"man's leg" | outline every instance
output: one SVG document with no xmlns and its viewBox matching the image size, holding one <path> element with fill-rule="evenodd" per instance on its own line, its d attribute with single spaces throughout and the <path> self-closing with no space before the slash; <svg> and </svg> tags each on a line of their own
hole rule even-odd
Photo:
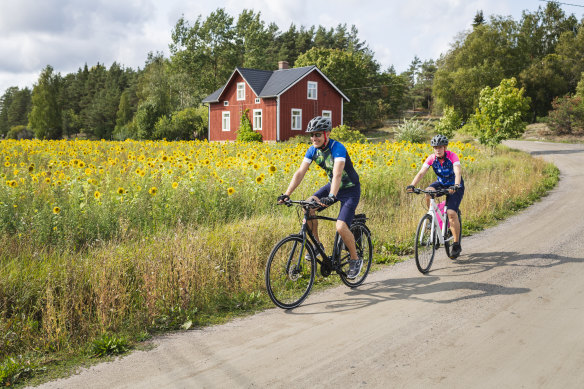
<svg viewBox="0 0 584 389">
<path fill-rule="evenodd" d="M 348 226 L 347 223 L 341 220 L 337 220 L 336 227 L 337 231 L 341 237 L 350 254 L 350 259 L 354 260 L 359 259 L 356 250 L 355 239 Z"/>
</svg>

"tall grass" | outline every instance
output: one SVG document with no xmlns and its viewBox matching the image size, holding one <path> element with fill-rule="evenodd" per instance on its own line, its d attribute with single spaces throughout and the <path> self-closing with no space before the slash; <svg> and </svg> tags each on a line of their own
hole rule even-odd
<svg viewBox="0 0 584 389">
<path fill-rule="evenodd" d="M 299 229 L 299 222 L 293 209 L 275 206 L 275 199 L 285 188 L 307 145 L 258 145 L 150 142 L 28 142 L 2 143 L 4 167 L 0 192 L 0 248 L 0 360 L 23 354 L 65 353 L 78 352 L 106 334 L 117 334 L 135 339 L 145 332 L 184 328 L 212 321 L 215 314 L 228 315 L 237 310 L 255 309 L 266 305 L 263 276 L 265 262 L 273 245 L 282 237 Z M 362 182 L 362 199 L 357 211 L 367 213 L 375 244 L 376 257 L 408 251 L 417 222 L 422 215 L 421 196 L 407 195 L 404 190 L 431 149 L 428 145 L 388 142 L 375 145 L 353 144 L 348 147 Z M 466 191 L 462 206 L 466 231 L 477 229 L 534 200 L 557 182 L 557 168 L 519 152 L 501 151 L 493 158 L 471 145 L 457 143 L 450 147 L 462 157 Z M 294 197 L 306 197 L 327 181 L 319 169 L 312 168 Z M 321 223 L 323 240 L 328 250 L 332 245 L 334 223 Z M 101 174 L 95 178 L 85 173 L 87 167 Z M 336 217 L 337 207 L 324 212 Z M 433 179 L 429 173 L 423 186 Z"/>
</svg>

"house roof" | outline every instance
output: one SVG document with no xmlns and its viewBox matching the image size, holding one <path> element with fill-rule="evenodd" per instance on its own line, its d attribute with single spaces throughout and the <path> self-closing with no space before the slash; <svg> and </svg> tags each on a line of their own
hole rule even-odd
<svg viewBox="0 0 584 389">
<path fill-rule="evenodd" d="M 237 67 L 231 75 L 225 85 L 215 91 L 204 99 L 202 103 L 208 103 L 219 102 L 222 94 L 225 88 L 233 78 L 236 73 L 239 73 L 257 96 L 263 98 L 270 98 L 279 96 L 290 88 L 312 71 L 316 71 L 347 101 L 351 101 L 314 65 L 311 66 L 288 69 L 283 69 L 272 71 L 254 69 L 242 68 Z"/>
</svg>

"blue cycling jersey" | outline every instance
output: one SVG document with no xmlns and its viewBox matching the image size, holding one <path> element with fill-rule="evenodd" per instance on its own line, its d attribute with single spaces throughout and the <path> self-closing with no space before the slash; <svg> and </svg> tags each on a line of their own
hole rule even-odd
<svg viewBox="0 0 584 389">
<path fill-rule="evenodd" d="M 342 175 L 340 189 L 354 187 L 359 185 L 359 177 L 353 166 L 352 162 L 344 145 L 337 141 L 330 139 L 328 143 L 323 150 L 312 146 L 308 150 L 303 160 L 309 163 L 314 161 L 322 168 L 324 169 L 331 182 L 332 182 L 334 162 L 338 160 L 346 161 Z"/>
</svg>

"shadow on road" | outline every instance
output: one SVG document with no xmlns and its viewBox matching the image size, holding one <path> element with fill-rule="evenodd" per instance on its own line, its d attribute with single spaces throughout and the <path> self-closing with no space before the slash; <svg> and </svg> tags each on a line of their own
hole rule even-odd
<svg viewBox="0 0 584 389">
<path fill-rule="evenodd" d="M 444 277 L 455 277 L 486 272 L 496 267 L 548 268 L 567 263 L 584 263 L 584 258 L 575 258 L 551 254 L 519 254 L 515 252 L 491 252 L 487 253 L 476 253 L 470 254 L 457 261 L 454 268 L 448 265 L 448 274 L 435 274 L 447 268 L 435 268 L 428 275 L 416 277 L 367 282 L 358 288 L 347 291 L 342 299 L 313 302 L 307 301 L 302 306 L 323 306 L 317 312 L 287 311 L 287 313 L 304 315 L 327 314 L 335 312 L 355 310 L 390 300 L 412 300 L 432 303 L 447 304 L 459 301 L 501 295 L 528 293 L 532 289 L 520 287 L 508 287 L 491 283 L 460 281 L 444 281 Z"/>
<path fill-rule="evenodd" d="M 584 263 L 584 258 L 575 258 L 552 254 L 543 254 L 539 253 L 529 254 L 520 254 L 516 252 L 488 252 L 486 253 L 474 253 L 466 255 L 457 261 L 458 265 L 456 269 L 451 269 L 452 273 L 461 274 L 475 274 L 488 271 L 494 268 L 503 266 L 516 267 L 549 268 L 567 263 Z M 434 269 L 435 272 L 441 269 Z"/>
<path fill-rule="evenodd" d="M 333 312 L 347 311 L 366 307 L 389 300 L 412 300 L 444 304 L 465 300 L 497 295 L 506 295 L 530 292 L 529 288 L 511 288 L 495 284 L 459 281 L 452 281 L 440 282 L 441 277 L 427 276 L 420 275 L 420 277 L 396 279 L 390 279 L 381 281 L 366 283 L 360 287 L 347 291 L 344 298 L 340 299 L 310 303 L 310 301 L 304 303 L 303 306 L 324 306 L 316 312 L 286 311 L 291 314 L 329 314 Z"/>
</svg>

